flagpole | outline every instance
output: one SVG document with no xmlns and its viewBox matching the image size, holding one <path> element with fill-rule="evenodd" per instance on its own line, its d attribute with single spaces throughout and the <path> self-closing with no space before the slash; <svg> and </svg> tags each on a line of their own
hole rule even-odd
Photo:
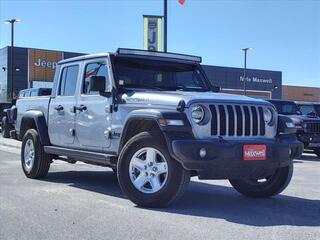
<svg viewBox="0 0 320 240">
<path fill-rule="evenodd" d="M 167 52 L 167 0 L 164 0 L 164 12 L 163 17 L 164 19 L 163 18 L 164 22 L 164 52 Z"/>
</svg>

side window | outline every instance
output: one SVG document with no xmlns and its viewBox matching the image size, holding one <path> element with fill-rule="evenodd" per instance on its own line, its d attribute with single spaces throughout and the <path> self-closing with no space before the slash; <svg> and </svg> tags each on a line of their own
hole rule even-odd
<svg viewBox="0 0 320 240">
<path fill-rule="evenodd" d="M 24 92 L 24 97 L 29 97 L 30 95 L 30 90 L 28 90 Z"/>
<path fill-rule="evenodd" d="M 59 90 L 58 95 L 65 96 L 74 96 L 77 82 L 77 78 L 79 69 L 79 66 L 77 65 L 73 66 L 71 66 L 63 68 L 62 73 Z"/>
<path fill-rule="evenodd" d="M 32 90 L 30 96 L 37 96 L 38 94 L 37 95 L 37 90 Z"/>
<path fill-rule="evenodd" d="M 108 73 L 108 69 L 105 63 L 99 62 L 95 63 L 90 63 L 86 65 L 85 70 L 84 79 L 82 89 L 82 93 L 88 95 L 97 95 L 98 93 L 90 89 L 90 78 L 93 76 L 104 76 L 106 79 L 106 89 L 109 89 L 110 85 L 109 77 Z"/>
</svg>

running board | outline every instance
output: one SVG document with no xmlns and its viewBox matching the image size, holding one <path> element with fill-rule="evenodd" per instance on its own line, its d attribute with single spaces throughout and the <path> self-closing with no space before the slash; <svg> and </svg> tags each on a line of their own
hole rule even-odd
<svg viewBox="0 0 320 240">
<path fill-rule="evenodd" d="M 116 164 L 116 156 L 114 155 L 94 152 L 81 150 L 66 148 L 51 146 L 44 146 L 44 149 L 45 153 L 60 156 L 65 156 L 70 159 L 76 160 L 77 161 L 81 161 L 87 163 L 100 165 L 105 166 L 115 166 Z"/>
</svg>

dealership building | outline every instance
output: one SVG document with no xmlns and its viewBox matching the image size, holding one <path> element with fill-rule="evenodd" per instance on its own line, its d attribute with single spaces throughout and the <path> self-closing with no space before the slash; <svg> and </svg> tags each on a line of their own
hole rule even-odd
<svg viewBox="0 0 320 240">
<path fill-rule="evenodd" d="M 224 67 L 218 66 L 203 65 L 204 70 L 212 84 L 221 87 L 223 92 L 239 94 L 243 94 L 244 80 L 246 80 L 246 94 L 253 97 L 269 99 L 282 99 L 282 72 L 278 71 L 261 70 L 253 69 L 247 69 L 246 74 L 246 79 L 243 78 L 243 68 Z M 56 65 L 60 60 L 77 56 L 84 54 L 81 53 L 70 52 L 18 47 L 13 47 L 13 89 L 15 98 L 21 89 L 32 87 L 51 87 Z M 10 66 L 11 56 L 11 47 L 0 48 L 0 102 L 6 102 L 10 98 L 11 80 L 11 70 Z"/>
</svg>

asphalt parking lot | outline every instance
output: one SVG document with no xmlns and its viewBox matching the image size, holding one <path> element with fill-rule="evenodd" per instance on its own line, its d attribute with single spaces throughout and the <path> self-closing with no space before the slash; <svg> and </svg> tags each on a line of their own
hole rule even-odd
<svg viewBox="0 0 320 240">
<path fill-rule="evenodd" d="M 268 199 L 250 199 L 242 196 L 233 190 L 227 181 L 199 181 L 194 178 L 182 200 L 169 208 L 161 209 L 143 209 L 137 207 L 123 196 L 117 182 L 116 176 L 110 169 L 78 163 L 73 165 L 59 161 L 52 164 L 48 176 L 41 180 L 34 180 L 28 179 L 24 176 L 20 166 L 19 145 L 12 147 L 0 143 L 0 239 L 139 239 L 220 239 L 288 239 L 293 240 L 320 239 L 320 159 L 312 154 L 305 154 L 299 159 L 294 160 L 295 166 L 294 176 L 288 188 L 279 196 Z"/>
</svg>

